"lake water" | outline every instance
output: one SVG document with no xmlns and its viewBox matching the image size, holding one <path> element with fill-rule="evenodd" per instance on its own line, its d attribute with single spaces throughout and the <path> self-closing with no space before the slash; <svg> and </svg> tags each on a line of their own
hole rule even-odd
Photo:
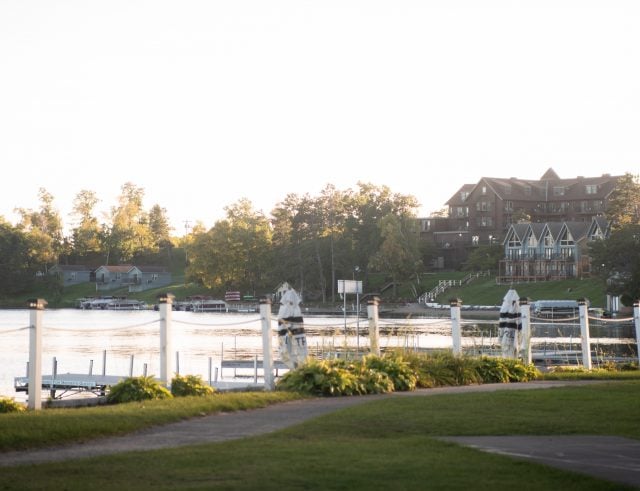
<svg viewBox="0 0 640 491">
<path fill-rule="evenodd" d="M 159 375 L 159 313 L 155 311 L 122 311 L 61 309 L 43 311 L 42 374 L 51 374 L 54 356 L 57 361 L 57 373 L 88 373 L 92 363 L 92 373 L 127 376 L 133 366 L 132 375 Z M 199 313 L 175 311 L 172 316 L 173 348 L 177 355 L 180 374 L 199 375 L 207 381 L 211 364 L 213 374 L 222 359 L 245 359 L 262 358 L 262 327 L 259 313 Z M 29 356 L 29 335 L 30 311 L 20 310 L 0 310 L 0 394 L 26 401 L 26 394 L 14 392 L 14 377 L 26 376 L 26 366 Z M 368 347 L 367 319 L 353 316 L 308 316 L 303 318 L 310 355 L 320 356 L 342 350 Z M 416 349 L 442 349 L 452 347 L 451 326 L 448 317 L 441 318 L 380 319 L 380 344 L 382 349 L 401 347 Z M 497 312 L 496 319 L 476 321 L 463 319 L 463 348 L 469 351 L 485 352 L 497 347 Z M 550 350 L 571 348 L 580 350 L 579 326 L 555 326 L 535 326 L 534 344 Z M 608 325 L 602 333 L 592 328 L 592 346 L 608 347 L 612 345 L 634 357 L 634 341 L 630 326 L 626 325 L 614 333 Z M 277 359 L 277 322 L 272 319 L 274 359 Z M 218 378 L 233 378 L 233 370 L 226 369 Z M 106 351 L 106 368 L 102 363 Z"/>
</svg>

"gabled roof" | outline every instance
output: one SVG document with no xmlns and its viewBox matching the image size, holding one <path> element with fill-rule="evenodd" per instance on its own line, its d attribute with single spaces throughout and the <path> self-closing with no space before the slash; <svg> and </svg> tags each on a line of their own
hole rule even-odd
<svg viewBox="0 0 640 491">
<path fill-rule="evenodd" d="M 564 222 L 564 226 L 570 233 L 574 241 L 577 242 L 587 237 L 587 233 L 590 227 L 590 223 L 584 222 Z"/>
<path fill-rule="evenodd" d="M 476 184 L 465 184 L 460 187 L 456 193 L 444 204 L 451 206 L 461 206 L 466 203 L 466 200 L 463 200 L 462 197 L 463 194 L 470 194 L 476 186 Z"/>
<path fill-rule="evenodd" d="M 126 273 L 130 271 L 133 267 L 132 265 L 104 265 L 97 268 L 100 269 L 104 269 L 111 273 Z"/>
<path fill-rule="evenodd" d="M 543 175 L 540 179 L 541 181 L 546 180 L 559 180 L 560 178 L 556 172 L 550 167 Z"/>
<path fill-rule="evenodd" d="M 606 199 L 613 191 L 620 176 L 612 176 L 607 174 L 597 177 L 579 177 L 568 179 L 560 179 L 553 169 L 549 167 L 540 180 L 519 179 L 514 177 L 508 178 L 501 178 L 483 177 L 475 184 L 465 184 L 445 203 L 450 206 L 459 206 L 465 203 L 461 198 L 461 192 L 472 194 L 484 182 L 501 200 L 531 201 L 536 202 L 542 201 L 549 202 L 586 199 L 591 200 Z M 562 193 L 556 194 L 555 190 L 562 190 Z M 589 186 L 589 194 L 587 194 L 587 186 Z"/>
</svg>

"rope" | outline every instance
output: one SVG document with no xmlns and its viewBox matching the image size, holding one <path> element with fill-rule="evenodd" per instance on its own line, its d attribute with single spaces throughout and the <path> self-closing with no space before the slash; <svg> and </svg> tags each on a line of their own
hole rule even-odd
<svg viewBox="0 0 640 491">
<path fill-rule="evenodd" d="M 252 320 L 248 320 L 232 323 L 208 324 L 202 323 L 198 323 L 173 319 L 172 318 L 172 322 L 180 324 L 196 326 L 209 327 L 220 327 L 242 325 L 258 322 L 262 319 L 261 318 L 257 318 Z"/>
<path fill-rule="evenodd" d="M 589 320 L 594 320 L 599 322 L 610 323 L 620 323 L 633 321 L 634 319 L 633 317 L 625 318 L 617 318 L 613 319 L 609 318 L 595 317 L 589 316 Z"/>
<path fill-rule="evenodd" d="M 6 330 L 0 330 L 0 334 L 10 333 L 15 332 L 17 332 L 29 329 L 32 326 L 28 326 L 24 327 Z"/>
<path fill-rule="evenodd" d="M 125 326 L 116 327 L 112 328 L 84 328 L 80 329 L 62 328 L 48 326 L 44 326 L 45 329 L 55 331 L 78 332 L 105 332 L 126 330 L 149 325 L 159 322 L 159 318 L 154 320 L 143 323 Z"/>
</svg>

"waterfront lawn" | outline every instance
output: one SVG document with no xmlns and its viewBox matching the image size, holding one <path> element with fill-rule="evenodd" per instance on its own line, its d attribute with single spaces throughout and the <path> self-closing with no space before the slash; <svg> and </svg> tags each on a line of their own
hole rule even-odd
<svg viewBox="0 0 640 491">
<path fill-rule="evenodd" d="M 93 438 L 123 434 L 157 425 L 165 424 L 203 415 L 259 408 L 272 404 L 300 398 L 297 394 L 282 392 L 230 392 L 216 394 L 206 397 L 191 396 L 168 399 L 89 407 L 57 409 L 48 409 L 19 413 L 0 414 L 0 451 L 17 450 L 54 445 L 87 440 Z"/>
<path fill-rule="evenodd" d="M 448 435 L 555 434 L 596 434 L 619 435 L 640 439 L 640 416 L 636 408 L 640 393 L 640 381 L 621 381 L 582 386 L 539 390 L 389 398 L 349 408 L 270 435 L 227 442 L 151 452 L 134 453 L 61 463 L 1 469 L 0 489 L 85 489 L 89 486 L 99 489 L 279 489 L 449 489 L 536 490 L 543 489 L 588 490 L 627 489 L 620 485 L 472 449 L 436 440 L 431 437 Z"/>
</svg>

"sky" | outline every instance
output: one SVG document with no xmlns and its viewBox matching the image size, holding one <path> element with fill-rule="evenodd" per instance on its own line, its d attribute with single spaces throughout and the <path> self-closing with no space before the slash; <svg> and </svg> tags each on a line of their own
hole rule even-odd
<svg viewBox="0 0 640 491">
<path fill-rule="evenodd" d="M 392 192 L 416 196 L 422 217 L 442 208 L 459 187 L 486 177 L 539 179 L 550 166 L 563 178 L 640 173 L 640 2 L 613 0 L 441 0 L 222 0 L 190 1 L 0 0 L 0 215 L 15 224 L 15 207 L 38 209 L 38 190 L 45 187 L 68 228 L 73 200 L 82 189 L 96 192 L 100 217 L 114 205 L 124 183 L 130 182 L 143 189 L 146 209 L 158 204 L 166 209 L 177 236 L 199 221 L 207 228 L 225 216 L 224 208 L 246 197 L 256 209 L 267 214 L 290 193 L 317 196 L 328 183 L 341 190 L 357 189 L 357 182 L 388 186 Z"/>
</svg>

